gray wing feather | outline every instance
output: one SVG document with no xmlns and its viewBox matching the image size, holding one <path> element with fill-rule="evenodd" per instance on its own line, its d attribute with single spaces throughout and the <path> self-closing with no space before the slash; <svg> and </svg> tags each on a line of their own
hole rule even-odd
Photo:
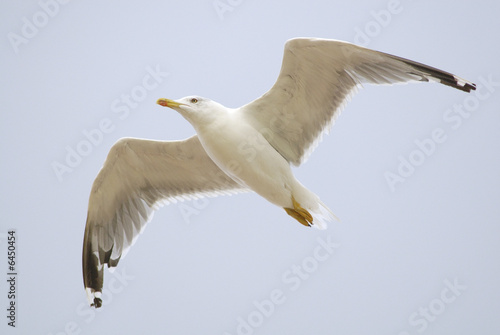
<svg viewBox="0 0 500 335">
<path fill-rule="evenodd" d="M 346 103 L 363 83 L 378 84 L 391 84 L 415 81 L 435 81 L 468 92 L 475 89 L 475 85 L 450 73 L 413 61 L 340 41 L 308 38 L 296 38 L 286 42 L 281 71 L 275 84 L 268 92 L 240 109 L 246 120 L 254 126 L 283 157 L 296 166 L 301 164 L 320 141 L 323 133 L 328 131 Z"/>
<path fill-rule="evenodd" d="M 128 138 L 120 139 L 111 149 L 103 167 L 94 181 L 90 194 L 87 220 L 85 229 L 82 260 L 84 284 L 91 304 L 97 307 L 101 306 L 100 294 L 102 290 L 104 265 L 114 268 L 133 244 L 152 216 L 153 211 L 166 202 L 208 196 L 234 193 L 246 190 L 219 169 L 205 152 L 196 135 L 186 140 L 169 142 Z"/>
</svg>

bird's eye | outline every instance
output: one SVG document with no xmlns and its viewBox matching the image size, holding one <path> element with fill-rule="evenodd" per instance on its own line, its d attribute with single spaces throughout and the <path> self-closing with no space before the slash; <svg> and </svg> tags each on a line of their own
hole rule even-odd
<svg viewBox="0 0 500 335">
<path fill-rule="evenodd" d="M 192 103 L 196 103 L 199 101 L 197 100 L 199 99 L 193 98 L 189 101 Z"/>
</svg>

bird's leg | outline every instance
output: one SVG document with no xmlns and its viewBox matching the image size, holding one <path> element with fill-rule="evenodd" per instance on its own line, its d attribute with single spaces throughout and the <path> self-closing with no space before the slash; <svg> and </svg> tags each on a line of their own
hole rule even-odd
<svg viewBox="0 0 500 335">
<path fill-rule="evenodd" d="M 305 226 L 310 227 L 312 224 L 313 219 L 312 215 L 297 202 L 295 200 L 293 196 L 292 197 L 292 201 L 294 208 L 284 208 L 287 214 L 289 215 Z"/>
<path fill-rule="evenodd" d="M 310 227 L 310 225 L 301 215 L 301 214 L 293 209 L 289 208 L 284 208 L 287 214 L 294 218 L 295 219 L 303 225 L 307 227 Z"/>
</svg>

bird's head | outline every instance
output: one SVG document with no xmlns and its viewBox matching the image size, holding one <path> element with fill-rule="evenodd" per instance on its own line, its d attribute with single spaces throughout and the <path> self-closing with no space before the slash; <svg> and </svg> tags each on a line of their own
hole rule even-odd
<svg viewBox="0 0 500 335">
<path fill-rule="evenodd" d="M 195 127 L 201 125 L 210 123 L 217 119 L 222 113 L 226 113 L 226 108 L 220 104 L 209 99 L 197 96 L 189 96 L 176 100 L 161 98 L 157 100 L 157 104 L 174 109 L 178 112 Z"/>
</svg>

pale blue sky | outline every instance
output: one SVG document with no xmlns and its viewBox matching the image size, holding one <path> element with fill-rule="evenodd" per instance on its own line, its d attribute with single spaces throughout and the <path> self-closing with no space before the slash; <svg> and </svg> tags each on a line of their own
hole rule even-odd
<svg viewBox="0 0 500 335">
<path fill-rule="evenodd" d="M 185 2 L 87 1 L 42 0 L 2 3 L 0 13 L 2 56 L 1 177 L 0 264 L 6 275 L 6 230 L 16 228 L 18 237 L 17 330 L 11 330 L 4 315 L 8 304 L 6 280 L 0 281 L 1 334 L 304 334 L 328 335 L 500 334 L 500 262 L 500 156 L 500 80 L 498 36 L 500 4 L 496 1 L 280 1 L 210 0 Z M 113 143 L 123 136 L 168 140 L 186 138 L 195 132 L 181 116 L 154 103 L 158 97 L 177 98 L 193 94 L 209 97 L 231 108 L 246 104 L 269 89 L 279 73 L 284 42 L 297 35 L 347 40 L 446 70 L 479 84 L 476 93 L 468 94 L 437 84 L 366 87 L 348 104 L 332 130 L 304 165 L 294 170 L 298 178 L 343 220 L 322 231 L 304 228 L 278 208 L 252 193 L 165 206 L 157 214 L 113 275 L 106 272 L 104 307 L 97 312 L 87 307 L 81 272 L 81 251 L 90 187 Z M 385 179 L 391 173 L 400 177 L 393 185 Z"/>
</svg>

